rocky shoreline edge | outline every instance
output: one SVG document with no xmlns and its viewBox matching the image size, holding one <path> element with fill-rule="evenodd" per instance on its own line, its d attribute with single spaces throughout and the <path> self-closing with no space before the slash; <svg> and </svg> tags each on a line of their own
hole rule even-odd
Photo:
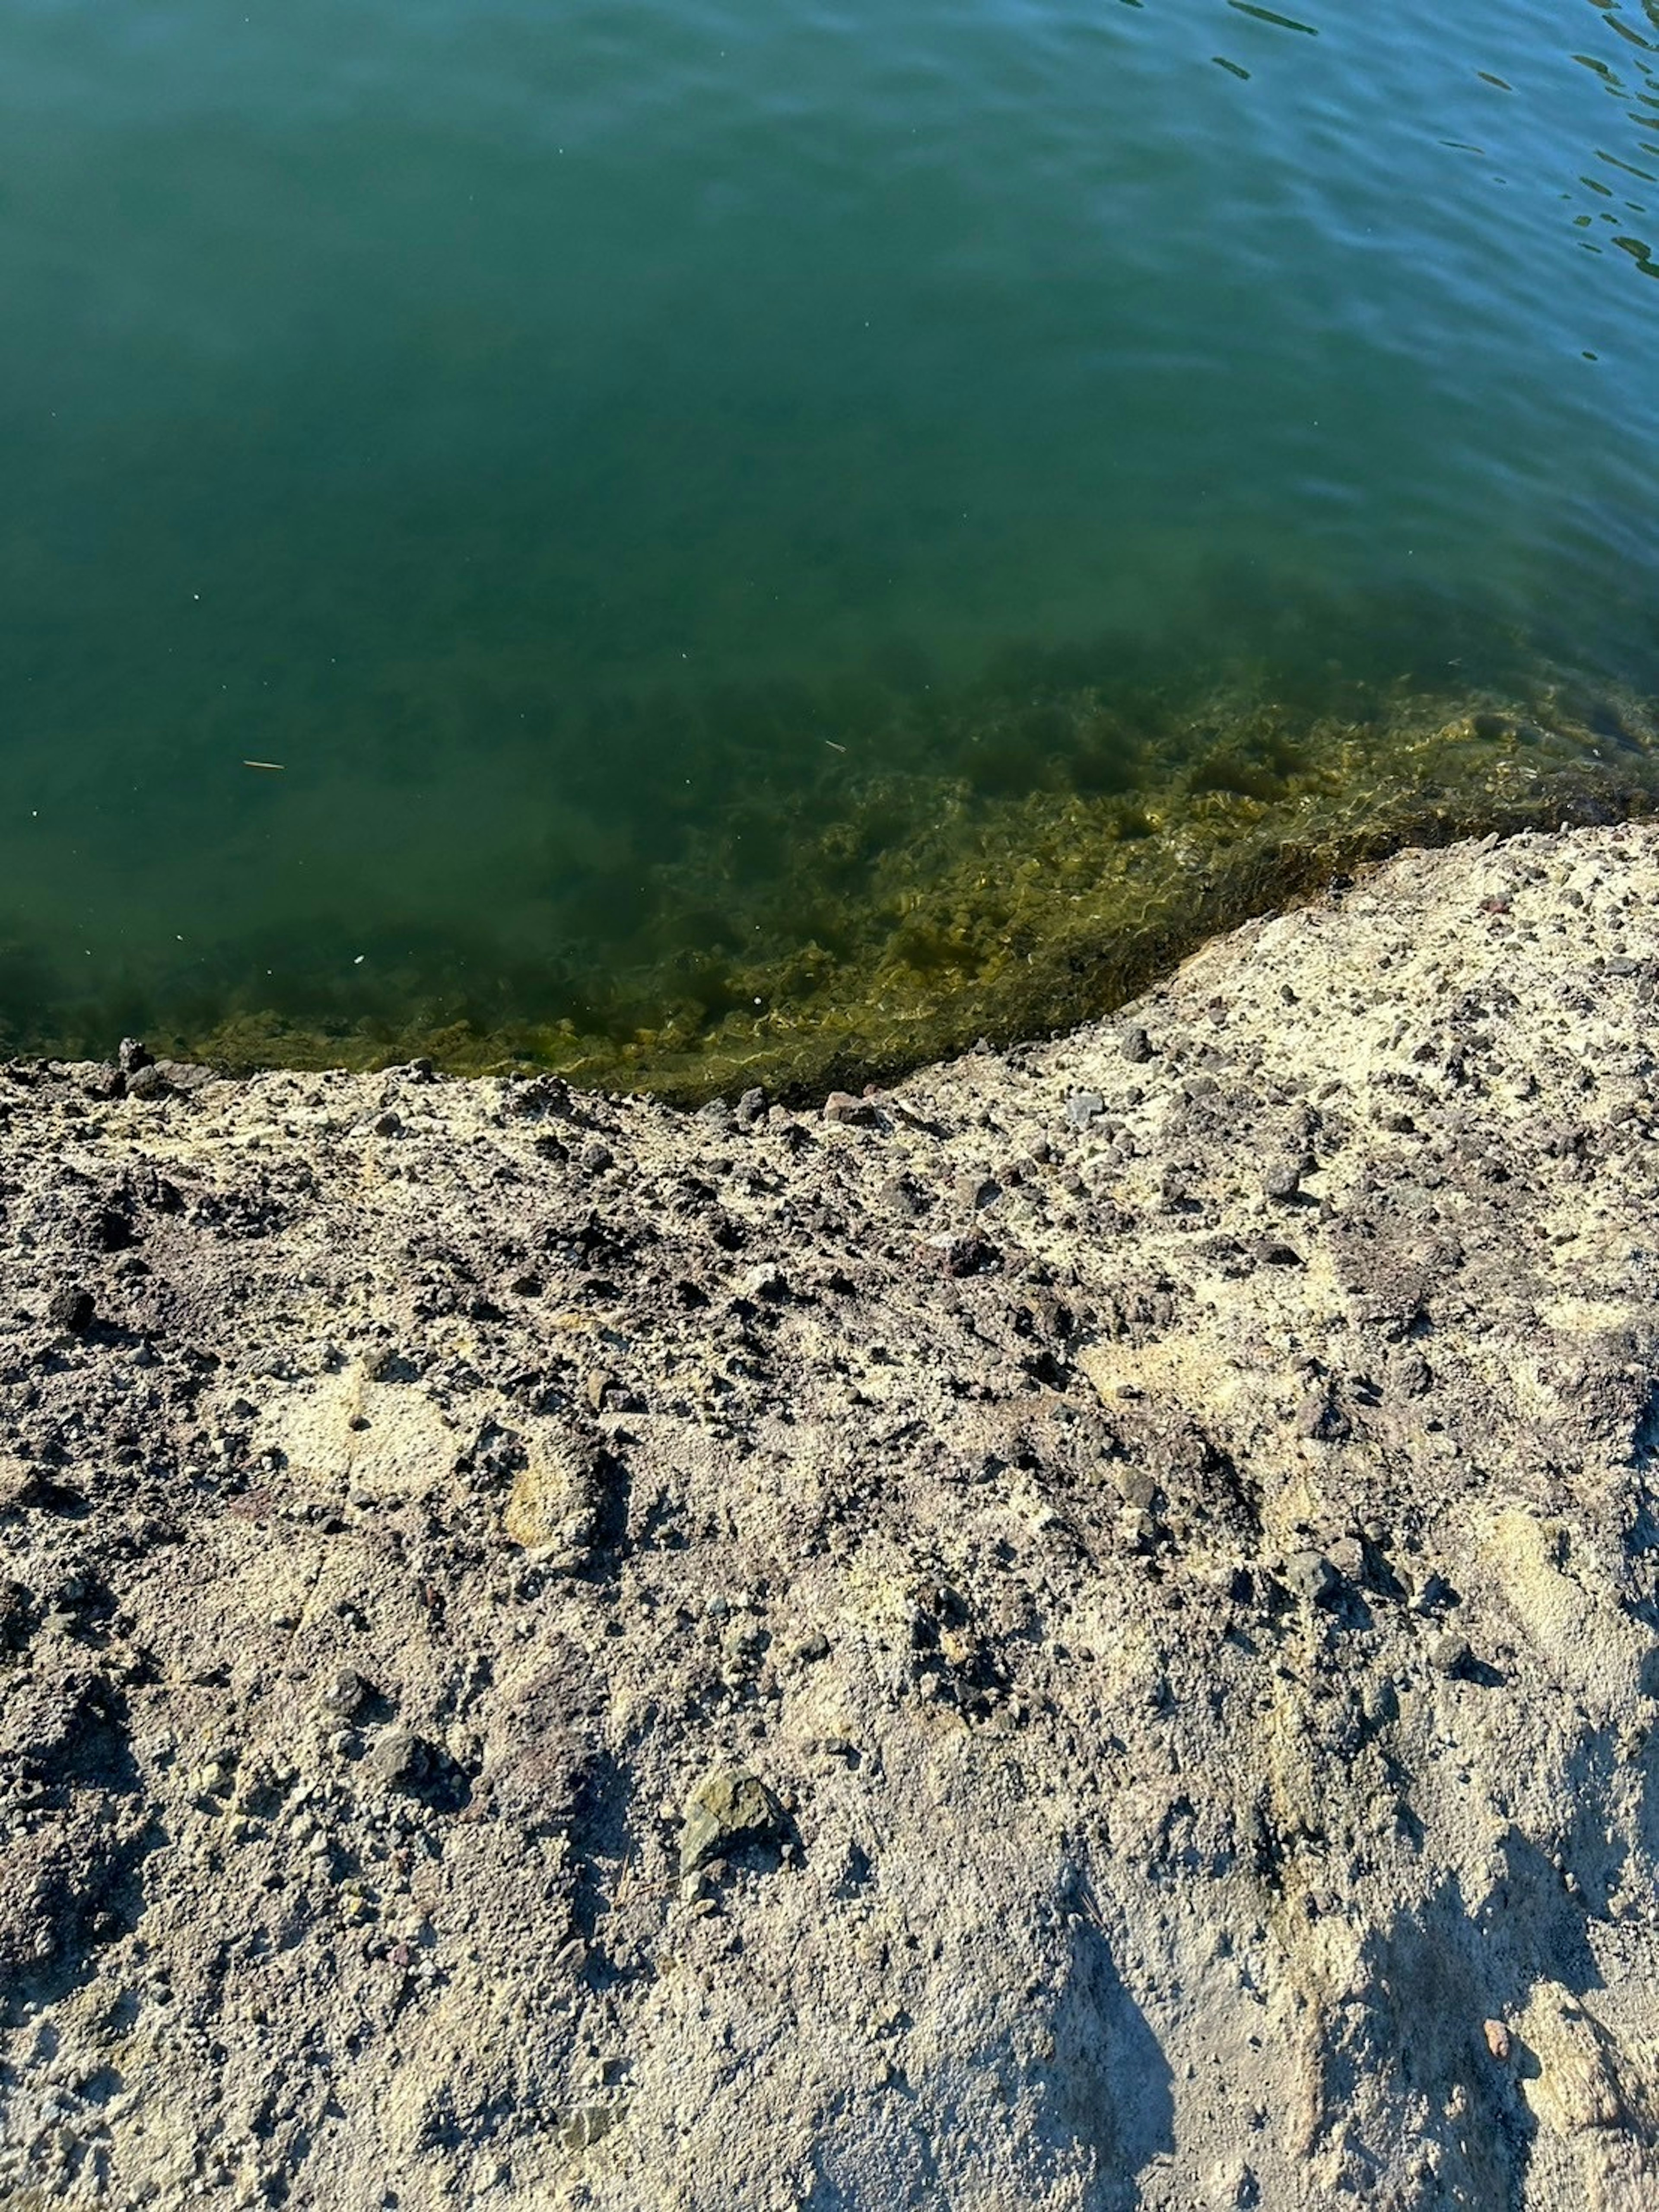
<svg viewBox="0 0 1659 2212">
<path fill-rule="evenodd" d="M 371 1076 L 13 1063 L 0 1090 L 0 2205 L 676 2208 L 678 2212 L 1116 2212 L 1116 2207 L 1642 2207 L 1659 2197 L 1659 1515 L 1653 1466 L 1659 1353 L 1659 831 L 1632 824 L 1403 854 L 1324 902 L 1218 939 L 1113 1022 L 791 1112 L 755 1096 L 692 1112 L 532 1080 L 441 1081 L 420 1065 Z"/>
</svg>

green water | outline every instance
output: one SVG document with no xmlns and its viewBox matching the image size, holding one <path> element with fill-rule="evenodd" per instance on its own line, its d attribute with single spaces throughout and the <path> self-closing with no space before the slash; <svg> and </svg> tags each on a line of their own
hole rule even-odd
<svg viewBox="0 0 1659 2212">
<path fill-rule="evenodd" d="M 289 0 L 243 11 L 197 1 L 0 0 L 0 1047 L 108 1053 L 121 1033 L 234 1058 L 531 1060 L 683 1088 L 853 1074 L 1100 1009 L 1193 937 L 1399 838 L 1644 806 L 1658 777 L 1659 4 L 1649 0 L 1243 6 L 1241 0 L 856 0 L 532 6 L 520 0 Z"/>
</svg>

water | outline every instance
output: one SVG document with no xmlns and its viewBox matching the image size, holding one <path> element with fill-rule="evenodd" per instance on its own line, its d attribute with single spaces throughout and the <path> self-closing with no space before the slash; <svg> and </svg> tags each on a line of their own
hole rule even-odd
<svg viewBox="0 0 1659 2212">
<path fill-rule="evenodd" d="M 1099 1006 L 1191 934 L 1389 837 L 1643 802 L 1652 776 L 1659 568 L 1659 5 L 1653 0 L 1298 1 L 1278 11 L 1224 0 L 289 0 L 238 11 L 210 0 L 0 0 L 0 1042 L 106 1053 L 124 1030 L 235 1058 L 521 1057 L 682 1085 L 867 1068 Z"/>
</svg>

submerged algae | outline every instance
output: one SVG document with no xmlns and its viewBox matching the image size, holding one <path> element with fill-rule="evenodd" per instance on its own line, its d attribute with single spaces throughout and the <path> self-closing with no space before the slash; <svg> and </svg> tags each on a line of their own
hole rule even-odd
<svg viewBox="0 0 1659 2212">
<path fill-rule="evenodd" d="M 1131 654 L 1009 649 L 978 684 L 951 692 L 921 673 L 820 693 L 774 684 L 676 702 L 613 702 L 602 715 L 607 772 L 575 793 L 598 822 L 651 774 L 668 788 L 689 763 L 713 799 L 687 803 L 650 854 L 598 839 L 592 876 L 549 890 L 547 951 L 389 929 L 386 955 L 362 982 L 284 946 L 229 948 L 217 975 L 91 1009 L 53 1029 L 14 1022 L 11 1050 L 104 1054 L 124 1029 L 141 1029 L 173 1054 L 246 1069 L 264 1065 L 376 1066 L 424 1056 L 455 1073 L 551 1068 L 590 1086 L 649 1090 L 690 1102 L 760 1084 L 783 1094 L 885 1079 L 970 1044 L 1048 1032 L 1108 1012 L 1210 935 L 1304 896 L 1402 845 L 1646 812 L 1659 797 L 1659 708 L 1632 692 L 1584 686 L 1492 633 L 1419 651 L 1373 606 L 1369 665 L 1330 623 L 1319 633 L 1346 652 L 1209 665 L 1176 684 Z M 12 1006 L 52 1004 L 39 956 L 20 943 Z M 676 749 L 661 744 L 660 716 L 682 715 Z"/>
<path fill-rule="evenodd" d="M 802 824 L 775 879 L 738 896 L 729 859 L 714 838 L 662 876 L 658 896 L 668 911 L 726 899 L 715 945 L 670 951 L 591 990 L 607 1020 L 480 1026 L 464 1018 L 321 1031 L 248 1014 L 189 1042 L 229 1064 L 376 1065 L 423 1054 L 459 1073 L 519 1066 L 555 1069 L 585 1085 L 654 1091 L 690 1103 L 757 1083 L 784 1092 L 890 1078 L 985 1037 L 1001 1043 L 1107 1012 L 1211 935 L 1317 891 L 1335 876 L 1413 842 L 1439 845 L 1473 834 L 1594 822 L 1649 811 L 1659 798 L 1659 720 L 1632 699 L 1620 703 L 1619 746 L 1559 703 L 1406 698 L 1377 719 L 1301 722 L 1264 706 L 1215 701 L 1202 726 L 1208 739 L 1189 763 L 1146 763 L 1131 789 L 1103 796 L 1065 783 L 988 796 L 970 773 L 945 779 L 902 771 L 848 776 L 839 811 L 816 829 Z M 1071 702 L 1080 725 L 1091 712 L 1087 698 Z"/>
</svg>

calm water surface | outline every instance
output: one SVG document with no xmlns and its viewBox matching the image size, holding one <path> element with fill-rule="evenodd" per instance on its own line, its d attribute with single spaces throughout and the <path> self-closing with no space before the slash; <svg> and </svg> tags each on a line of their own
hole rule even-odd
<svg viewBox="0 0 1659 2212">
<path fill-rule="evenodd" d="M 1369 798 L 1328 716 L 1363 722 L 1370 779 L 1409 701 L 1504 708 L 1475 778 L 1528 777 L 1535 721 L 1562 707 L 1585 758 L 1644 776 L 1659 657 L 1659 6 L 1655 0 L 1297 0 L 1279 11 L 1231 0 L 0 0 L 0 1039 L 108 1050 L 123 1028 L 303 1057 L 408 1044 L 570 1055 L 595 1037 L 635 1058 L 835 1028 L 855 1042 L 871 1004 L 929 1043 L 973 1027 L 1011 925 L 961 887 L 1033 862 L 1045 880 L 1113 839 L 1165 854 L 1196 820 Z M 1257 750 L 1249 770 L 1206 770 L 1231 711 Z M 1402 738 L 1397 789 L 1425 772 Z"/>
</svg>

